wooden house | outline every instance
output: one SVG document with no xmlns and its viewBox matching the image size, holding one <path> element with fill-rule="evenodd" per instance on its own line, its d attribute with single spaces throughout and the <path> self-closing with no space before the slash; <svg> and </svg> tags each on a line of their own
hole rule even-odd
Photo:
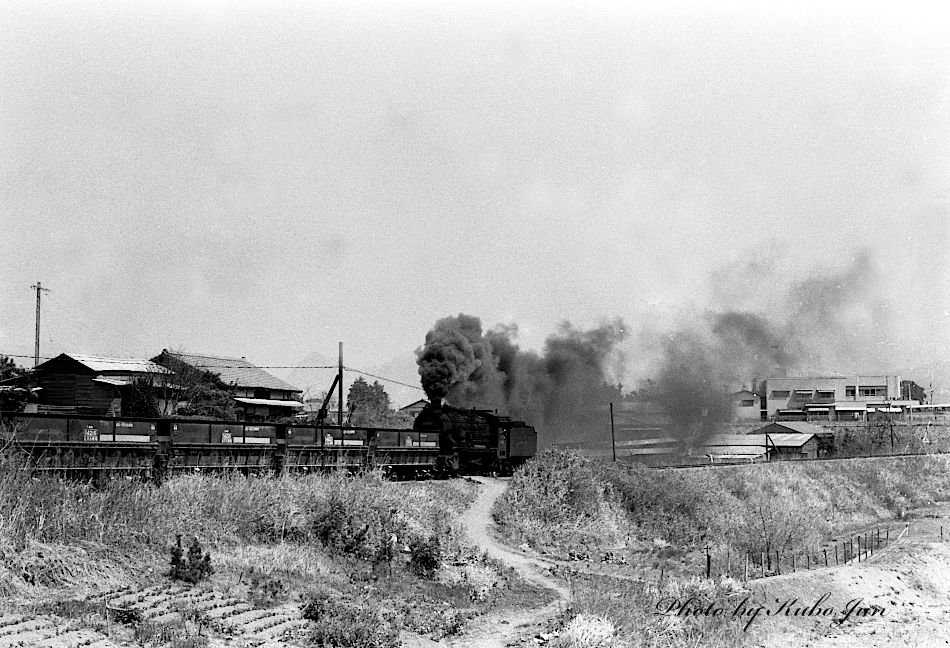
<svg viewBox="0 0 950 648">
<path fill-rule="evenodd" d="M 154 384 L 163 382 L 173 373 L 151 361 L 140 359 L 125 359 L 64 353 L 37 366 L 29 376 L 30 382 L 39 389 L 37 408 L 38 412 L 121 416 L 123 402 L 129 395 L 133 382 L 138 379 L 148 380 Z"/>
<path fill-rule="evenodd" d="M 291 417 L 304 408 L 301 390 L 261 369 L 243 358 L 223 357 L 171 351 L 166 349 L 152 361 L 173 368 L 180 373 L 187 371 L 207 372 L 214 375 L 218 382 L 230 389 L 240 419 L 250 421 L 265 421 Z"/>
</svg>

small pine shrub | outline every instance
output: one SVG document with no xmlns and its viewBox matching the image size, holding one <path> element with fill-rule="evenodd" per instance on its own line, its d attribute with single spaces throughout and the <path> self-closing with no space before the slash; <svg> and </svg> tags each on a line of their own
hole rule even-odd
<svg viewBox="0 0 950 648">
<path fill-rule="evenodd" d="M 416 536 L 410 543 L 410 559 L 409 564 L 412 571 L 419 576 L 425 578 L 432 578 L 441 563 L 441 545 L 438 536 L 434 535 L 427 538 Z"/>
<path fill-rule="evenodd" d="M 179 533 L 176 537 L 176 543 L 171 549 L 171 570 L 169 575 L 172 579 L 194 584 L 209 577 L 213 572 L 210 553 L 203 553 L 202 548 L 196 537 L 192 537 L 192 542 L 188 549 L 187 555 L 184 555 L 181 541 L 182 537 Z"/>
</svg>

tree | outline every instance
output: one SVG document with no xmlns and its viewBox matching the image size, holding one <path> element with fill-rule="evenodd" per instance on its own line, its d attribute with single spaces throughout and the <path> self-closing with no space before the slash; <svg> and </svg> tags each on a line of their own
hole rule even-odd
<svg viewBox="0 0 950 648">
<path fill-rule="evenodd" d="M 237 418 L 233 387 L 224 383 L 218 374 L 191 365 L 180 360 L 172 353 L 164 353 L 152 360 L 158 364 L 174 372 L 174 376 L 156 375 L 137 383 L 132 387 L 145 393 L 138 399 L 148 404 L 154 404 L 162 415 L 173 415 L 196 416 L 226 420 L 233 420 Z"/>
<path fill-rule="evenodd" d="M 25 374 L 26 370 L 18 366 L 12 358 L 4 355 L 0 355 L 0 380 L 4 380 L 20 376 Z"/>
<path fill-rule="evenodd" d="M 0 385 L 0 412 L 14 413 L 22 411 L 24 407 L 28 402 L 36 400 L 36 392 L 28 386 L 25 380 L 21 381 L 17 380 L 14 385 Z M 26 369 L 18 366 L 12 358 L 0 354 L 0 381 L 24 376 L 28 373 Z"/>
<path fill-rule="evenodd" d="M 901 398 L 904 400 L 915 400 L 921 403 L 926 403 L 927 395 L 925 389 L 912 380 L 901 380 Z"/>
<path fill-rule="evenodd" d="M 382 385 L 376 380 L 371 386 L 362 377 L 358 377 L 350 387 L 347 398 L 349 424 L 356 426 L 383 426 L 387 425 L 392 414 L 389 398 Z"/>
</svg>

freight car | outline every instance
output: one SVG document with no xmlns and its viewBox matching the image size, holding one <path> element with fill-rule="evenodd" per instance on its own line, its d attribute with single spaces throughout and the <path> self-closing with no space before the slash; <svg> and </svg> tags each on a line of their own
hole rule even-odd
<svg viewBox="0 0 950 648">
<path fill-rule="evenodd" d="M 382 468 L 397 477 L 507 469 L 523 459 L 529 447 L 532 455 L 536 442 L 533 428 L 484 413 L 471 413 L 472 420 L 480 422 L 477 431 L 462 422 L 458 413 L 451 415 L 448 433 L 432 417 L 410 429 L 248 423 L 182 419 L 134 419 L 56 415 L 20 414 L 7 419 L 10 441 L 28 454 L 36 470 L 77 475 L 123 472 L 157 478 L 183 471 L 239 470 L 247 473 L 308 471 L 312 470 Z"/>
</svg>

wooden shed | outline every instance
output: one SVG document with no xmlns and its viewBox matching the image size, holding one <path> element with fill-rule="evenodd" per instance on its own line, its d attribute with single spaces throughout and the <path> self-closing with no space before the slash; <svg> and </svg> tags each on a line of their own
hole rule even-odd
<svg viewBox="0 0 950 648">
<path fill-rule="evenodd" d="M 131 383 L 138 378 L 149 378 L 153 380 L 163 380 L 172 373 L 165 368 L 147 360 L 137 359 L 124 359 L 64 353 L 37 366 L 30 375 L 31 382 L 40 388 L 38 406 L 41 411 L 72 414 L 88 414 L 118 416 L 122 414 L 122 399 Z"/>
<path fill-rule="evenodd" d="M 835 453 L 835 441 L 833 432 L 814 424 L 802 421 L 777 421 L 757 429 L 751 434 L 767 434 L 771 436 L 792 434 L 805 435 L 813 435 L 815 439 L 815 452 L 817 457 L 826 457 Z M 811 446 L 802 446 L 802 451 L 808 453 L 810 458 L 816 458 L 811 455 Z M 789 449 L 784 452 L 794 454 L 793 450 Z"/>
</svg>

